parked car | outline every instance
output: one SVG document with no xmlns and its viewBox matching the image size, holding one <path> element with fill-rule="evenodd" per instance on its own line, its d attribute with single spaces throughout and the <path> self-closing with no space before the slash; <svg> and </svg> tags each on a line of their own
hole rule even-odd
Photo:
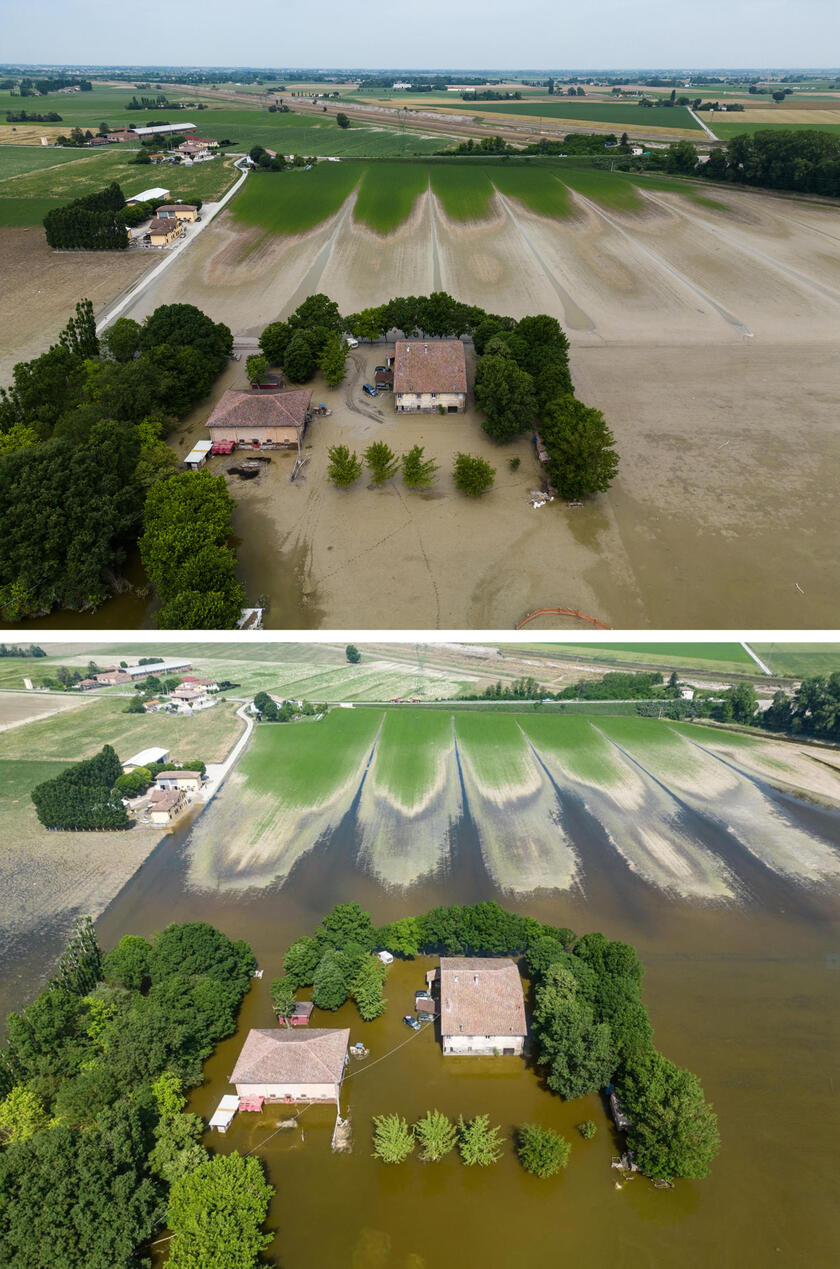
<svg viewBox="0 0 840 1269">
<path fill-rule="evenodd" d="M 386 374 L 390 373 L 389 367 L 385 365 L 378 365 L 374 368 L 376 373 L 382 373 Z"/>
<path fill-rule="evenodd" d="M 357 348 L 359 345 L 359 341 L 354 337 L 346 333 L 343 337 L 344 344 L 348 348 Z"/>
<path fill-rule="evenodd" d="M 409 1027 L 414 1031 L 418 1031 L 421 1029 L 421 1025 L 418 1019 L 412 1015 L 404 1015 L 403 1020 L 404 1024 Z"/>
<path fill-rule="evenodd" d="M 373 385 L 368 383 L 364 383 L 362 389 L 365 394 L 371 397 L 376 397 L 378 394 L 378 389 Z"/>
</svg>

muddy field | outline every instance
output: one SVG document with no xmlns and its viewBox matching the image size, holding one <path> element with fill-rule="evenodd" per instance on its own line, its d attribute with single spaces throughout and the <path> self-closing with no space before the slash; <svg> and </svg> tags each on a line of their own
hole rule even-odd
<svg viewBox="0 0 840 1269">
<path fill-rule="evenodd" d="M 836 360 L 840 333 L 840 236 L 832 208 L 741 191 L 712 191 L 720 209 L 645 188 L 643 212 L 619 212 L 573 191 L 576 215 L 552 222 L 498 195 L 488 221 L 456 225 L 429 194 L 419 199 L 409 223 L 385 238 L 353 224 L 352 202 L 314 231 L 285 240 L 239 224 L 226 212 L 128 311 L 140 319 L 161 303 L 190 300 L 240 334 L 254 335 L 314 291 L 326 291 L 348 312 L 393 296 L 442 288 L 464 300 L 515 316 L 550 311 L 570 333 L 572 374 L 580 397 L 603 410 L 615 433 L 623 465 L 613 490 L 580 509 L 555 504 L 533 511 L 527 498 L 539 475 L 527 438 L 500 449 L 485 439 L 477 418 L 396 417 L 387 398 L 368 404 L 359 389 L 385 351 L 382 344 L 354 354 L 346 383 L 332 395 L 316 380 L 313 395 L 334 409 L 308 433 L 311 461 L 300 487 L 290 487 L 282 456 L 259 481 L 235 486 L 240 557 L 250 598 L 268 594 L 273 627 L 511 627 L 526 613 L 543 606 L 576 608 L 614 627 L 834 627 L 839 572 L 836 528 L 822 512 L 834 499 L 838 453 Z M 441 480 L 429 494 L 409 496 L 399 485 L 339 492 L 325 485 L 326 447 L 341 440 L 360 450 L 379 436 L 399 451 L 418 441 L 442 464 Z M 448 473 L 457 450 L 486 454 L 498 469 L 496 489 L 477 504 L 456 496 Z"/>
<path fill-rule="evenodd" d="M 73 313 L 75 305 L 82 298 L 92 299 L 96 315 L 150 266 L 149 254 L 137 251 L 115 252 L 53 252 L 46 244 L 42 228 L 1 228 L 0 236 L 0 385 L 9 382 L 14 364 L 40 355 L 52 343 Z"/>
</svg>

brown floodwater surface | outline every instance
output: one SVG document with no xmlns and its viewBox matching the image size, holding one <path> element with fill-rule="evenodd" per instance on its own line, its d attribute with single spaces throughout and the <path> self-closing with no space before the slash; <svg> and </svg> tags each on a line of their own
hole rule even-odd
<svg viewBox="0 0 840 1269">
<path fill-rule="evenodd" d="M 341 1100 L 354 1128 L 352 1154 L 332 1154 L 333 1110 L 308 1108 L 294 1128 L 277 1127 L 290 1112 L 285 1106 L 237 1116 L 228 1135 L 207 1138 L 213 1150 L 254 1152 L 263 1160 L 276 1191 L 268 1223 L 278 1233 L 267 1260 L 283 1269 L 515 1269 L 534 1262 L 616 1268 L 828 1269 L 840 1258 L 840 1216 L 830 1197 L 839 1123 L 834 1097 L 840 994 L 840 939 L 837 896 L 779 884 L 746 907 L 693 905 L 663 897 L 592 840 L 584 892 L 541 892 L 509 904 L 543 919 L 630 940 L 645 964 L 645 999 L 661 1050 L 697 1073 L 719 1116 L 722 1148 L 709 1178 L 660 1193 L 642 1178 L 622 1184 L 608 1162 L 619 1148 L 598 1095 L 567 1104 L 547 1091 L 528 1061 L 498 1058 L 443 1059 L 432 1027 L 414 1035 L 401 1023 L 429 961 L 393 964 L 386 984 L 387 1013 L 375 1023 L 362 1024 L 352 1004 L 315 1018 L 318 1025 L 345 1026 L 371 1050 L 369 1060 L 352 1062 Z M 352 816 L 298 863 L 284 886 L 236 893 L 191 891 L 187 886 L 188 832 L 170 837 L 105 913 L 98 926 L 106 947 L 126 932 L 150 933 L 170 921 L 205 919 L 252 944 L 265 977 L 254 982 L 242 1008 L 237 1034 L 217 1047 L 190 1107 L 207 1118 L 228 1088 L 227 1080 L 248 1028 L 274 1025 L 269 990 L 286 946 L 339 900 L 358 899 L 381 922 L 440 903 L 495 896 L 467 819 L 456 830 L 448 871 L 408 892 L 386 891 L 358 865 Z M 455 1155 L 437 1164 L 421 1164 L 415 1156 L 398 1168 L 380 1164 L 371 1156 L 371 1115 L 395 1111 L 412 1120 L 434 1106 L 453 1116 L 487 1113 L 505 1132 L 505 1154 L 494 1168 L 464 1168 Z M 522 1172 L 510 1143 L 514 1127 L 528 1121 L 556 1127 L 573 1143 L 568 1169 L 558 1178 L 540 1181 Z M 586 1117 L 598 1122 L 598 1136 L 585 1143 L 575 1128 Z M 825 811 L 797 804 L 800 816 L 826 828 Z"/>
</svg>

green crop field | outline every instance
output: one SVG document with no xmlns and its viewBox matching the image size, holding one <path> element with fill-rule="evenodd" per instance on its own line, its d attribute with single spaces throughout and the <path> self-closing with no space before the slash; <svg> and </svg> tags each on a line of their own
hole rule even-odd
<svg viewBox="0 0 840 1269">
<path fill-rule="evenodd" d="M 189 201 L 198 198 L 204 201 L 216 201 L 239 176 L 231 161 L 219 158 L 189 167 L 170 165 L 154 168 L 132 164 L 137 151 L 119 146 L 104 151 L 54 150 L 34 153 L 40 157 L 51 157 L 54 163 L 15 172 L 16 159 L 7 157 L 16 147 L 0 147 L 0 224 L 9 227 L 40 224 L 50 208 L 100 189 L 113 181 L 118 182 L 127 198 L 154 184 L 162 184 L 171 190 L 173 198 Z M 20 153 L 28 157 L 33 151 L 21 148 Z"/>
<path fill-rule="evenodd" d="M 555 218 L 562 218 L 574 214 L 574 208 L 566 188 L 552 171 L 544 168 L 517 166 L 492 168 L 488 175 L 501 195 L 516 199 L 534 213 Z"/>
<path fill-rule="evenodd" d="M 377 746 L 372 775 L 376 787 L 386 794 L 390 794 L 406 807 L 411 807 L 421 802 L 433 786 L 441 757 L 449 751 L 452 745 L 452 722 L 449 713 L 430 711 L 410 711 L 400 712 L 392 710 L 385 714 L 384 722 Z"/>
<path fill-rule="evenodd" d="M 659 128 L 702 132 L 700 126 L 686 108 L 657 106 L 647 107 L 631 104 L 598 103 L 577 99 L 559 102 L 546 100 L 531 102 L 527 101 L 458 103 L 458 108 L 476 114 L 494 113 L 586 122 L 602 125 L 606 130 Z"/>
<path fill-rule="evenodd" d="M 819 674 L 829 675 L 833 673 L 840 673 L 840 644 L 794 644 L 754 643 L 750 642 L 750 646 L 775 674 L 799 678 Z"/>
<path fill-rule="evenodd" d="M 593 784 L 608 786 L 620 778 L 620 764 L 616 755 L 587 716 L 521 715 L 518 721 L 526 737 L 545 758 L 554 757 L 575 777 Z M 644 724 L 649 725 L 649 720 L 636 720 Z"/>
<path fill-rule="evenodd" d="M 410 217 L 416 201 L 428 186 L 428 172 L 422 165 L 378 163 L 367 166 L 360 186 L 354 212 L 354 219 L 383 234 L 394 230 Z"/>
<path fill-rule="evenodd" d="M 830 123 L 807 122 L 808 111 L 801 111 L 802 122 L 774 122 L 766 123 L 745 122 L 739 123 L 734 121 L 737 116 L 730 120 L 723 121 L 716 115 L 707 120 L 709 126 L 719 139 L 727 141 L 734 136 L 770 130 L 790 130 L 794 131 L 811 130 L 829 133 L 840 137 L 840 122 Z"/>
<path fill-rule="evenodd" d="M 319 163 L 310 170 L 299 169 L 280 173 L 255 173 L 247 182 L 232 204 L 233 216 L 242 223 L 259 226 L 276 234 L 292 234 L 305 232 L 337 213 L 358 183 L 364 171 L 363 165 L 354 162 Z"/>
<path fill-rule="evenodd" d="M 543 656 L 572 660 L 592 661 L 607 668 L 638 665 L 656 666 L 668 671 L 672 668 L 720 671 L 725 670 L 761 674 L 759 668 L 739 643 L 658 643 L 566 643 L 518 645 L 529 648 Z"/>
<path fill-rule="evenodd" d="M 220 704 L 192 716 L 174 716 L 163 714 L 132 715 L 124 712 L 127 701 L 123 697 L 89 701 L 75 709 L 29 723 L 0 734 L 0 759 L 12 759 L 24 754 L 38 760 L 78 760 L 98 752 L 104 744 L 111 744 L 123 760 L 142 748 L 159 744 L 169 749 L 176 757 L 201 759 L 208 762 L 219 762 L 225 757 L 243 729 L 242 721 L 235 717 L 235 705 L 231 703 Z"/>
<path fill-rule="evenodd" d="M 434 164 L 430 169 L 432 191 L 440 201 L 446 214 L 452 219 L 461 221 L 480 220 L 488 217 L 494 193 L 486 168 L 467 165 L 468 164 Z"/>
<path fill-rule="evenodd" d="M 560 177 L 565 184 L 578 193 L 608 208 L 619 211 L 634 212 L 643 210 L 645 205 L 634 184 L 623 175 L 591 169 L 583 169 L 572 171 L 563 169 Z"/>
<path fill-rule="evenodd" d="M 0 191 L 10 190 L 14 189 L 14 180 L 31 172 L 37 172 L 47 168 L 56 168 L 65 163 L 79 162 L 81 156 L 79 150 L 48 147 L 0 145 Z M 86 157 L 93 157 L 92 152 Z"/>
<path fill-rule="evenodd" d="M 310 806 L 330 797 L 355 774 L 374 741 L 382 716 L 379 712 L 336 709 L 320 721 L 285 725 L 262 724 L 258 726 L 256 734 L 239 767 L 240 774 L 245 777 L 249 791 L 270 796 L 272 800 L 284 805 Z"/>
<path fill-rule="evenodd" d="M 516 716 L 504 714 L 467 712 L 454 714 L 457 741 L 462 754 L 466 756 L 476 776 L 484 786 L 492 789 L 529 780 L 532 770 L 532 758 Z"/>
</svg>

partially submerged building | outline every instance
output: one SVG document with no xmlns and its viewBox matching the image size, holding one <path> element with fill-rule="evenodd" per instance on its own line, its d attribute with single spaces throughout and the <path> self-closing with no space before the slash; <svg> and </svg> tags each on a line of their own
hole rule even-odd
<svg viewBox="0 0 840 1269">
<path fill-rule="evenodd" d="M 393 362 L 393 386 L 395 407 L 398 412 L 461 413 L 466 409 L 467 387 L 464 345 L 460 339 L 434 340 L 410 339 L 396 341 Z"/>
<path fill-rule="evenodd" d="M 249 1105 L 264 1101 L 293 1103 L 306 1102 L 334 1102 L 338 1106 L 341 1085 L 348 1060 L 349 1028 L 313 1029 L 299 1027 L 250 1030 L 230 1078 L 240 1100 Z"/>
<path fill-rule="evenodd" d="M 443 1054 L 474 1054 L 514 1056 L 522 1054 L 527 1032 L 522 982 L 516 963 L 509 958 L 442 957 L 440 963 L 440 1019 Z"/>
<path fill-rule="evenodd" d="M 187 808 L 189 803 L 186 791 L 172 788 L 164 790 L 157 788 L 152 790 L 149 811 L 149 816 L 152 823 L 161 826 L 166 826 L 181 815 Z"/>
<path fill-rule="evenodd" d="M 299 446 L 310 416 L 310 406 L 312 393 L 310 389 L 248 390 L 227 389 L 223 394 L 207 422 L 213 443 L 229 441 L 253 449 Z"/>
</svg>

